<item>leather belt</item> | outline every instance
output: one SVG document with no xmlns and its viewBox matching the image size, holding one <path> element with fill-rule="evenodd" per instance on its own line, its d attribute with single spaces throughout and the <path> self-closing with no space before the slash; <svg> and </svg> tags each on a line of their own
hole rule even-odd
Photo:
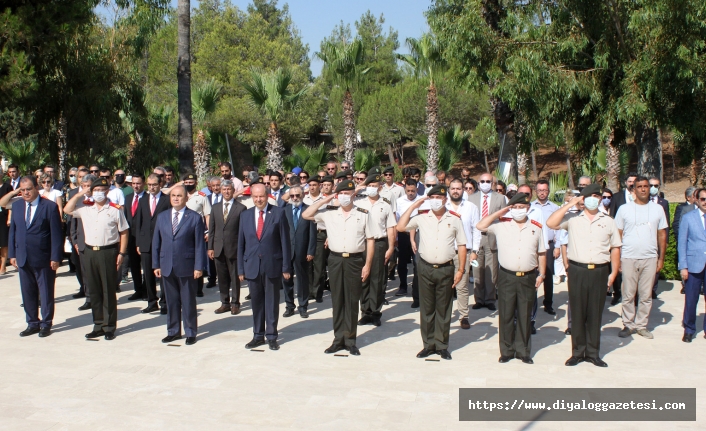
<svg viewBox="0 0 706 431">
<path fill-rule="evenodd" d="M 427 262 L 423 259 L 420 257 L 419 256 L 420 261 L 434 268 L 439 268 L 446 267 L 454 265 L 453 260 L 449 261 L 445 263 L 439 264 L 434 264 Z"/>
<path fill-rule="evenodd" d="M 610 263 L 594 264 L 590 263 L 592 264 L 581 263 L 571 260 L 569 260 L 569 264 L 573 265 L 591 270 L 597 268 L 605 267 L 610 265 Z"/>
<path fill-rule="evenodd" d="M 379 242 L 386 241 L 389 239 L 387 237 L 383 237 L 381 238 L 375 238 L 375 242 Z"/>
<path fill-rule="evenodd" d="M 527 275 L 529 275 L 535 272 L 537 270 L 535 269 L 531 269 L 533 270 L 523 272 L 521 271 L 511 271 L 503 267 L 499 267 L 501 270 L 507 273 L 515 275 L 517 277 L 523 277 Z"/>
<path fill-rule="evenodd" d="M 87 247 L 94 251 L 97 251 L 109 249 L 115 249 L 119 247 L 119 243 L 115 243 L 115 244 L 103 246 L 93 246 L 86 244 L 86 248 Z"/>
<path fill-rule="evenodd" d="M 487 234 L 487 232 L 481 232 L 482 237 L 483 236 L 486 236 Z"/>
<path fill-rule="evenodd" d="M 326 232 L 326 229 L 318 229 L 318 232 Z"/>
<path fill-rule="evenodd" d="M 362 257 L 363 255 L 363 253 L 362 252 L 354 253 L 339 253 L 331 251 L 330 254 L 334 255 L 334 256 L 346 258 L 355 257 Z"/>
</svg>

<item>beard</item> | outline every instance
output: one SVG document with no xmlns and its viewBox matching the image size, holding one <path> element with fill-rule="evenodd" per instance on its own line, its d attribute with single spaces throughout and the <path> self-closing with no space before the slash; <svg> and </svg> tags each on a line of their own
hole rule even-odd
<svg viewBox="0 0 706 431">
<path fill-rule="evenodd" d="M 450 200 L 454 203 L 458 203 L 462 201 L 462 195 L 460 195 L 457 197 L 456 198 L 452 195 L 450 195 Z"/>
</svg>

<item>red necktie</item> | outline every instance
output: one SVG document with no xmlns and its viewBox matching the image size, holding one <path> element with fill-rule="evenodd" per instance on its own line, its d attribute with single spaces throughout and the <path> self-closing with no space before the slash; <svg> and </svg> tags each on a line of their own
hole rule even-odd
<svg viewBox="0 0 706 431">
<path fill-rule="evenodd" d="M 264 225 L 264 210 L 260 210 L 260 213 L 257 226 L 257 235 L 259 241 L 262 237 L 262 233 Z"/>
<path fill-rule="evenodd" d="M 133 218 L 135 214 L 137 209 L 139 199 L 137 195 L 134 195 L 133 200 L 133 202 L 131 211 Z"/>
<path fill-rule="evenodd" d="M 488 204 L 487 199 L 488 195 L 486 193 L 484 196 L 482 207 L 482 217 L 487 217 L 488 215 Z"/>
</svg>

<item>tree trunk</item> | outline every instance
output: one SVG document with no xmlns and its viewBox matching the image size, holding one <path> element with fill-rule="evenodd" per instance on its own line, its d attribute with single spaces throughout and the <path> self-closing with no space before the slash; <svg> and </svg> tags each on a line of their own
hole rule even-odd
<svg viewBox="0 0 706 431">
<path fill-rule="evenodd" d="M 510 177 L 516 178 L 518 174 L 517 169 L 517 162 L 516 158 L 517 152 L 517 142 L 514 124 L 514 113 L 506 103 L 499 99 L 495 98 L 491 98 L 491 102 L 498 139 L 500 146 L 500 150 L 498 158 L 498 165 L 502 162 L 510 163 Z"/>
<path fill-rule="evenodd" d="M 606 166 L 607 188 L 611 190 L 613 193 L 617 193 L 620 189 L 620 183 L 619 179 L 620 173 L 620 151 L 618 145 L 615 141 L 615 133 L 612 129 L 608 139 L 606 142 Z"/>
<path fill-rule="evenodd" d="M 58 173 L 57 178 L 63 181 L 66 177 L 67 144 L 67 120 L 61 112 L 58 122 Z"/>
<path fill-rule="evenodd" d="M 484 160 L 486 172 L 490 172 L 488 161 L 487 152 L 486 150 L 483 150 L 484 158 Z"/>
<path fill-rule="evenodd" d="M 194 171 L 199 181 L 205 181 L 209 175 L 211 154 L 203 130 L 198 130 L 197 136 L 194 148 Z"/>
<path fill-rule="evenodd" d="M 388 143 L 387 145 L 388 155 L 390 162 L 391 166 L 395 166 L 395 161 L 393 147 L 392 143 Z"/>
<path fill-rule="evenodd" d="M 638 154 L 638 161 L 637 168 L 638 174 L 647 177 L 653 177 L 662 178 L 662 145 L 659 137 L 659 133 L 657 129 L 646 124 L 638 128 L 635 132 L 635 141 Z"/>
<path fill-rule="evenodd" d="M 275 122 L 271 122 L 268 130 L 267 139 L 267 169 L 272 170 L 283 170 L 283 160 L 282 155 L 284 150 L 277 124 Z"/>
<path fill-rule="evenodd" d="M 127 170 L 130 172 L 134 172 L 136 169 L 136 149 L 137 143 L 135 139 L 131 133 L 130 137 L 130 141 L 128 146 L 127 165 Z"/>
<path fill-rule="evenodd" d="M 575 190 L 575 184 L 573 178 L 571 163 L 571 150 L 570 143 L 567 139 L 566 144 L 565 158 L 567 167 L 567 176 L 568 186 L 570 190 Z"/>
<path fill-rule="evenodd" d="M 533 148 L 531 151 L 532 175 L 533 174 L 532 180 L 536 182 L 538 179 L 538 174 L 537 170 L 536 157 L 535 151 Z"/>
<path fill-rule="evenodd" d="M 178 123 L 178 155 L 180 167 L 180 177 L 184 177 L 192 168 L 194 163 L 192 122 L 190 54 L 190 0 L 178 0 L 178 65 L 177 69 L 178 97 L 178 114 L 179 118 Z"/>
<path fill-rule="evenodd" d="M 689 177 L 689 181 L 691 186 L 696 186 L 698 183 L 700 173 L 701 169 L 699 161 L 696 160 L 698 159 L 693 159 L 690 166 Z"/>
<path fill-rule="evenodd" d="M 528 158 L 526 153 L 518 153 L 517 160 L 518 178 L 517 176 L 518 181 L 518 185 L 522 185 L 527 183 L 526 175 Z"/>
<path fill-rule="evenodd" d="M 438 136 L 439 120 L 438 115 L 439 111 L 437 93 L 437 89 L 432 81 L 428 89 L 426 112 L 427 116 L 426 120 L 427 134 L 427 165 L 426 170 L 429 171 L 436 172 L 439 160 Z"/>
<path fill-rule="evenodd" d="M 344 139 L 345 160 L 350 162 L 351 166 L 355 166 L 356 131 L 355 128 L 355 115 L 352 95 L 349 90 L 345 91 L 343 102 Z"/>
</svg>

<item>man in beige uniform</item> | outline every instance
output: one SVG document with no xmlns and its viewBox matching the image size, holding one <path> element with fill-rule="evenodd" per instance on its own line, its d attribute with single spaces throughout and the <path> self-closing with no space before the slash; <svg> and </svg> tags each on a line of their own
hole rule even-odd
<svg viewBox="0 0 706 431">
<path fill-rule="evenodd" d="M 188 200 L 186 204 L 186 207 L 199 214 L 204 222 L 204 226 L 208 227 L 211 210 L 211 206 L 208 198 L 205 193 L 196 190 L 197 178 L 195 174 L 187 174 L 182 182 L 188 194 Z M 205 258 L 206 267 L 202 269 L 202 275 L 197 281 L 197 297 L 203 297 L 204 278 L 208 272 L 209 268 L 209 259 Z M 209 240 L 206 233 L 204 240 L 206 242 Z"/>
<path fill-rule="evenodd" d="M 546 267 L 545 246 L 541 224 L 528 218 L 527 214 L 530 204 L 529 196 L 524 193 L 518 193 L 508 202 L 508 206 L 482 219 L 477 225 L 477 230 L 494 234 L 497 240 L 499 268 L 497 283 L 499 319 L 499 340 L 501 355 L 499 362 L 504 363 L 518 356 L 524 364 L 532 364 L 530 343 L 531 315 L 535 300 L 536 290 L 542 284 L 545 274 L 536 272 L 538 267 L 543 271 Z M 502 217 L 509 213 L 512 218 Z M 501 223 L 492 224 L 499 218 Z"/>
<path fill-rule="evenodd" d="M 375 241 L 375 248 L 370 277 L 362 284 L 361 309 L 362 316 L 358 324 L 361 325 L 372 324 L 376 326 L 381 326 L 381 312 L 385 296 L 385 290 L 387 274 L 386 267 L 387 262 L 393 254 L 396 235 L 396 220 L 389 199 L 380 195 L 381 187 L 381 176 L 378 172 L 367 177 L 363 186 L 358 187 L 358 191 L 365 190 L 365 195 L 355 199 L 354 204 L 358 207 L 368 211 Z"/>
<path fill-rule="evenodd" d="M 451 356 L 448 350 L 450 324 L 453 301 L 453 287 L 460 282 L 465 271 L 467 240 L 460 216 L 451 214 L 445 207 L 448 188 L 444 185 L 436 185 L 429 190 L 426 198 L 422 198 L 413 203 L 402 215 L 397 225 L 397 232 L 412 231 L 419 228 L 418 260 L 417 264 L 420 304 L 421 333 L 424 347 L 417 355 L 418 358 L 423 358 L 435 353 L 439 354 L 442 359 L 451 360 Z M 419 215 L 410 220 L 411 214 L 425 202 L 429 204 L 431 211 L 419 211 Z M 458 270 L 455 269 L 454 259 L 456 255 L 454 246 L 458 245 Z"/>
<path fill-rule="evenodd" d="M 305 219 L 325 223 L 328 234 L 328 247 L 330 251 L 328 262 L 330 274 L 334 335 L 334 343 L 324 352 L 329 354 L 345 349 L 352 355 L 361 355 L 356 345 L 358 306 L 361 295 L 362 284 L 369 276 L 374 254 L 374 237 L 369 215 L 366 209 L 354 207 L 352 198 L 355 193 L 354 181 L 345 179 L 338 184 L 336 191 L 340 207 L 327 206 L 325 210 L 319 212 L 319 208 L 327 204 L 334 199 L 335 195 L 330 195 L 307 208 L 301 216 Z"/>
<path fill-rule="evenodd" d="M 110 186 L 107 179 L 99 178 L 93 182 L 90 189 L 93 199 L 93 205 L 84 205 L 83 199 L 88 190 L 80 190 L 64 207 L 64 213 L 82 219 L 86 247 L 84 252 L 86 285 L 88 286 L 94 324 L 92 332 L 86 334 L 86 338 L 96 338 L 102 336 L 107 340 L 114 340 L 117 323 L 117 302 L 116 289 L 118 285 L 118 270 L 121 266 L 123 258 L 127 253 L 129 225 L 120 206 L 109 202 L 106 195 Z"/>
</svg>

